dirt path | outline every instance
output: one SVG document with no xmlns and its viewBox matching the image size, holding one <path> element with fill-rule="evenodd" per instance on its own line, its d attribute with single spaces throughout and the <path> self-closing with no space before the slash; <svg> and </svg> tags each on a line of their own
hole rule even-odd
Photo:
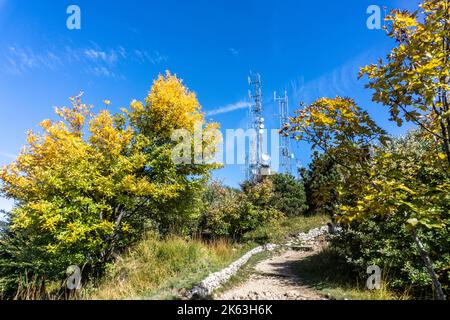
<svg viewBox="0 0 450 320">
<path fill-rule="evenodd" d="M 300 246 L 295 245 L 267 259 L 260 262 L 255 266 L 254 271 L 247 281 L 215 297 L 220 300 L 325 300 L 325 298 L 317 293 L 314 289 L 305 285 L 295 273 L 294 268 L 295 264 L 300 260 L 312 255 L 318 254 L 325 247 L 325 242 L 321 237 L 311 242 Z"/>
</svg>

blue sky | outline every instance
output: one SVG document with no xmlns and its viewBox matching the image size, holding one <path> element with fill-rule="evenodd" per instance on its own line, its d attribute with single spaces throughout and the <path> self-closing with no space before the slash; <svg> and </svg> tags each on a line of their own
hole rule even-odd
<svg viewBox="0 0 450 320">
<path fill-rule="evenodd" d="M 143 99 L 157 74 L 168 70 L 178 74 L 189 88 L 197 93 L 204 110 L 215 114 L 212 119 L 221 123 L 223 129 L 246 128 L 247 78 L 250 69 L 262 74 L 265 114 L 269 127 L 275 127 L 277 122 L 274 116 L 277 112 L 272 99 L 274 90 L 288 90 L 292 111 L 300 101 L 311 102 L 318 97 L 339 95 L 354 97 L 360 105 L 367 109 L 380 125 L 395 135 L 405 131 L 388 122 L 385 108 L 372 104 L 370 91 L 364 89 L 364 82 L 356 80 L 358 68 L 385 56 L 394 43 L 380 30 L 369 30 L 366 26 L 368 6 L 374 4 L 390 8 L 414 8 L 418 1 L 406 0 L 357 0 L 326 1 L 286 0 L 273 1 L 235 0 L 146 1 L 52 0 L 32 1 L 0 0 L 0 154 L 0 166 L 11 162 L 24 143 L 27 129 L 37 129 L 37 123 L 44 119 L 54 118 L 52 107 L 66 105 L 69 97 L 83 91 L 85 102 L 101 107 L 103 99 L 111 99 L 113 111 L 127 105 L 134 99 Z M 244 178 L 242 167 L 235 165 L 217 171 L 214 176 L 235 187 Z M 66 26 L 67 6 L 75 4 L 81 8 L 81 30 L 68 30 Z M 305 165 L 308 161 L 309 151 L 307 145 L 294 146 L 296 157 Z M 10 209 L 10 202 L 0 197 L 0 208 Z"/>
</svg>

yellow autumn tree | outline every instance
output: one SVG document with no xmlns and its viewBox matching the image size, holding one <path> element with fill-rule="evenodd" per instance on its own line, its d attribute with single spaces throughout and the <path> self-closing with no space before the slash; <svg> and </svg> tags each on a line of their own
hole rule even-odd
<svg viewBox="0 0 450 320">
<path fill-rule="evenodd" d="M 391 119 L 400 126 L 406 121 L 414 123 L 440 144 L 438 152 L 444 154 L 447 161 L 450 166 L 450 87 L 449 83 L 450 57 L 449 36 L 450 14 L 450 0 L 425 0 L 420 3 L 420 9 L 414 11 L 400 10 L 393 10 L 386 19 L 391 25 L 387 28 L 388 36 L 394 40 L 396 45 L 387 56 L 385 60 L 381 59 L 376 63 L 366 66 L 360 70 L 360 77 L 366 76 L 369 80 L 367 87 L 374 90 L 373 101 L 381 103 L 389 108 Z"/>
<path fill-rule="evenodd" d="M 159 75 L 144 102 L 133 100 L 130 110 L 125 112 L 136 134 L 145 137 L 148 142 L 145 148 L 150 155 L 150 162 L 146 164 L 146 174 L 153 180 L 176 186 L 180 196 L 171 200 L 152 202 L 148 209 L 152 219 L 157 222 L 161 232 L 190 233 L 194 227 L 200 214 L 201 204 L 201 194 L 210 175 L 211 170 L 220 167 L 220 164 L 208 162 L 207 156 L 200 162 L 195 161 L 195 157 L 206 155 L 207 150 L 214 154 L 217 144 L 221 142 L 214 133 L 220 126 L 216 123 L 207 123 L 205 117 L 195 93 L 189 90 L 178 77 L 167 71 L 165 75 Z M 182 163 L 175 161 L 173 151 L 179 143 L 177 132 L 182 132 L 181 136 L 187 137 L 188 151 L 184 156 L 187 161 Z M 201 134 L 200 138 L 195 136 L 199 130 Z"/>
<path fill-rule="evenodd" d="M 376 201 L 383 197 L 390 200 L 386 203 L 395 203 L 395 210 L 390 209 L 397 214 L 402 213 L 405 218 L 405 224 L 410 230 L 417 248 L 433 282 L 436 299 L 445 300 L 445 296 L 439 277 L 436 273 L 428 251 L 422 240 L 424 234 L 431 232 L 440 232 L 448 230 L 448 210 L 446 206 L 447 200 L 445 195 L 449 193 L 450 143 L 450 45 L 450 0 L 423 0 L 419 5 L 419 9 L 414 11 L 402 10 L 393 10 L 386 19 L 390 25 L 387 29 L 388 36 L 394 40 L 396 44 L 386 58 L 360 69 L 360 77 L 368 77 L 367 88 L 374 90 L 372 100 L 387 106 L 392 119 L 401 127 L 405 121 L 415 124 L 420 130 L 421 138 L 432 144 L 424 158 L 419 164 L 440 169 L 444 176 L 437 180 L 432 179 L 430 174 L 427 183 L 420 184 L 418 179 L 397 178 L 395 170 L 390 172 L 395 178 L 387 183 L 383 181 L 378 188 L 370 190 Z M 379 160 L 380 166 L 398 165 L 399 157 L 387 154 Z M 372 202 L 364 199 L 360 211 L 348 210 L 352 217 L 362 212 L 375 210 L 363 210 L 366 204 Z M 408 170 L 406 176 L 415 174 L 414 166 L 422 167 L 416 164 L 407 163 Z M 447 165 L 441 166 L 444 159 Z"/>
<path fill-rule="evenodd" d="M 1 195 L 16 201 L 16 205 L 9 214 L 9 238 L 0 239 L 0 288 L 5 274 L 19 276 L 25 272 L 44 276 L 48 279 L 61 279 L 69 265 L 88 265 L 95 271 L 111 258 L 112 254 L 125 247 L 140 237 L 145 226 L 156 226 L 161 231 L 184 231 L 195 223 L 197 212 L 193 209 L 199 201 L 198 194 L 215 165 L 201 164 L 176 164 L 172 158 L 172 151 L 178 142 L 171 139 L 171 134 L 174 130 L 183 129 L 193 132 L 195 123 L 199 122 L 207 128 L 217 128 L 216 124 L 206 124 L 195 94 L 189 91 L 178 78 L 167 73 L 165 77 L 160 75 L 154 83 L 145 104 L 134 101 L 129 109 L 123 109 L 122 113 L 113 115 L 107 109 L 93 114 L 92 107 L 83 103 L 80 96 L 71 99 L 71 106 L 54 110 L 61 120 L 56 121 L 46 120 L 41 122 L 42 132 L 29 132 L 26 146 L 14 162 L 0 170 Z M 202 148 L 208 145 L 202 140 Z"/>
<path fill-rule="evenodd" d="M 290 135 L 293 139 L 306 142 L 311 145 L 312 150 L 316 152 L 314 164 L 318 172 L 332 169 L 335 177 L 324 183 L 319 183 L 320 187 L 314 190 L 310 197 L 318 206 L 326 202 L 335 206 L 346 204 L 353 205 L 355 194 L 359 194 L 367 181 L 370 164 L 371 153 L 378 143 L 386 143 L 387 139 L 386 132 L 377 125 L 365 110 L 361 109 L 352 99 L 348 98 L 337 97 L 335 98 L 321 98 L 297 111 L 295 117 L 290 118 L 290 121 L 282 131 L 283 135 Z"/>
<path fill-rule="evenodd" d="M 130 127 L 123 129 L 116 127 L 110 113 L 105 110 L 96 115 L 92 115 L 90 107 L 82 103 L 80 97 L 72 99 L 72 107 L 55 110 L 61 118 L 60 122 L 47 120 L 40 123 L 43 133 L 28 132 L 28 144 L 13 163 L 0 170 L 0 177 L 3 183 L 2 194 L 15 200 L 17 204 L 10 214 L 12 231 L 29 235 L 29 241 L 35 244 L 39 243 L 39 249 L 47 259 L 54 257 L 67 266 L 71 264 L 86 263 L 89 259 L 94 263 L 108 258 L 120 235 L 133 237 L 133 224 L 130 219 L 133 214 L 147 198 L 158 199 L 171 197 L 176 193 L 171 186 L 162 186 L 139 173 L 149 157 L 141 150 L 130 145 L 134 134 Z"/>
</svg>

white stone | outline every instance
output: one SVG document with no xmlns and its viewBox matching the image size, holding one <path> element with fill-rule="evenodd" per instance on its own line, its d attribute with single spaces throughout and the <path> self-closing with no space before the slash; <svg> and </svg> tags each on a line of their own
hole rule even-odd
<svg viewBox="0 0 450 320">
<path fill-rule="evenodd" d="M 203 299 L 209 296 L 229 280 L 242 266 L 246 264 L 253 255 L 266 251 L 273 251 L 281 246 L 274 244 L 268 244 L 266 245 L 257 247 L 251 250 L 228 267 L 218 272 L 211 274 L 199 284 L 190 291 L 187 296 L 188 299 Z M 328 231 L 328 227 L 324 225 L 324 227 L 313 229 L 306 233 L 300 233 L 295 237 L 302 242 L 306 242 L 311 241 L 320 236 L 325 235 Z M 292 244 L 291 240 L 285 244 L 291 246 Z"/>
</svg>

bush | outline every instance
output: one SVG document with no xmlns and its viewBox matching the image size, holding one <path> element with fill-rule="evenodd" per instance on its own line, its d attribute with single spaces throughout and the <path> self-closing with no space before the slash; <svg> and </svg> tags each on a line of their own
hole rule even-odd
<svg viewBox="0 0 450 320">
<path fill-rule="evenodd" d="M 326 154 L 319 154 L 315 152 L 312 160 L 308 168 L 304 168 L 300 171 L 305 192 L 307 205 L 309 214 L 325 214 L 330 216 L 334 215 L 336 206 L 338 202 L 338 195 L 336 190 L 336 186 L 339 179 L 339 175 L 336 163 Z"/>
<path fill-rule="evenodd" d="M 434 269 L 445 292 L 449 290 L 450 240 L 448 228 L 450 224 L 449 205 L 449 177 L 442 158 L 435 154 L 436 148 L 432 142 L 416 130 L 401 138 L 392 139 L 389 143 L 373 152 L 370 171 L 372 184 L 368 184 L 357 195 L 343 192 L 341 194 L 348 197 L 358 197 L 353 205 L 340 207 L 337 218 L 349 224 L 349 228 L 334 241 L 334 246 L 340 249 L 341 254 L 363 274 L 368 265 L 375 264 L 383 268 L 390 279 L 390 287 L 398 291 L 411 290 L 411 294 L 418 297 L 432 297 L 432 280 L 434 276 L 428 269 Z M 430 258 L 433 265 L 426 266 Z M 423 242 L 419 247 L 416 242 Z M 435 293 L 437 297 L 442 293 Z"/>
<path fill-rule="evenodd" d="M 344 230 L 339 236 L 332 238 L 331 245 L 345 260 L 362 282 L 367 278 L 366 270 L 369 265 L 378 265 L 387 279 L 389 288 L 402 294 L 406 291 L 416 297 L 429 298 L 433 295 L 430 278 L 412 239 L 410 231 L 406 229 L 402 219 L 397 214 L 389 217 L 361 221 L 352 224 L 350 228 Z M 421 239 L 429 249 L 433 263 L 447 294 L 450 287 L 449 267 L 450 263 L 450 238 L 446 232 L 427 231 L 421 233 Z"/>
<path fill-rule="evenodd" d="M 292 175 L 286 174 L 276 174 L 271 177 L 271 179 L 273 186 L 273 195 L 270 201 L 271 206 L 289 216 L 296 216 L 305 214 L 305 213 L 308 208 L 306 204 L 306 196 L 303 183 L 295 179 Z"/>
<path fill-rule="evenodd" d="M 270 184 L 259 184 L 252 186 L 245 186 L 246 192 L 242 192 L 222 185 L 216 182 L 211 184 L 205 194 L 204 199 L 205 204 L 199 227 L 200 234 L 205 238 L 231 237 L 234 239 L 240 239 L 245 233 L 255 229 L 262 224 L 269 223 L 282 217 L 282 213 L 275 209 L 266 205 L 270 200 L 272 194 Z"/>
</svg>

